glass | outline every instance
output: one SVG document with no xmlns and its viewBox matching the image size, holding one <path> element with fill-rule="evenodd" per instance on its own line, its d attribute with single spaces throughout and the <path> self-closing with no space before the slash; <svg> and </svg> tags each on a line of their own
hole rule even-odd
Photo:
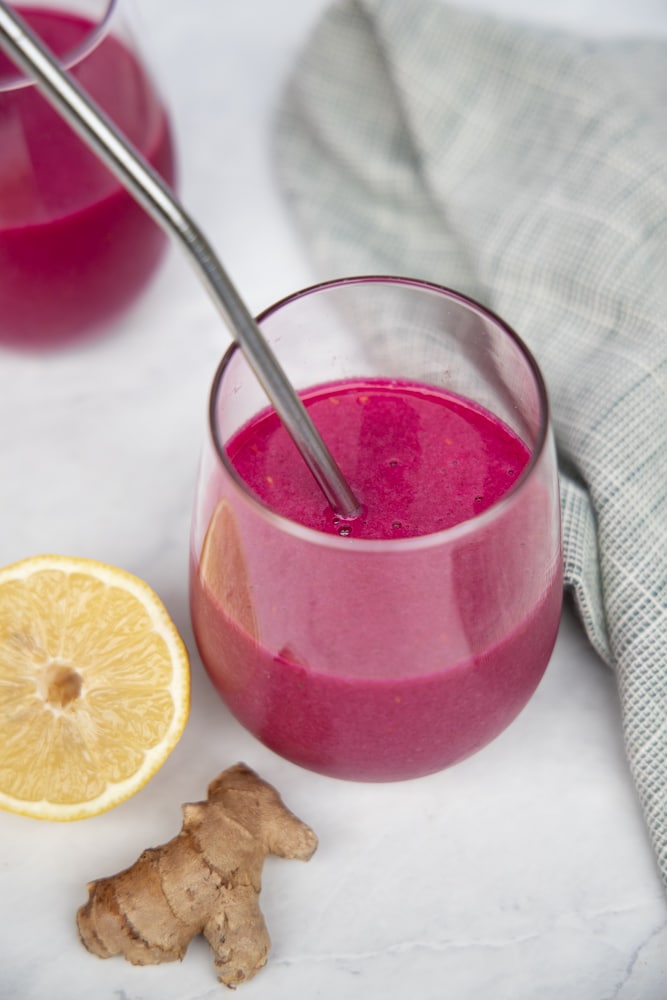
<svg viewBox="0 0 667 1000">
<path fill-rule="evenodd" d="M 484 746 L 509 725 L 533 694 L 551 656 L 561 611 L 562 581 L 557 467 L 544 385 L 536 364 L 520 340 L 502 321 L 472 301 L 443 288 L 406 279 L 373 277 L 344 279 L 305 290 L 271 307 L 258 321 L 298 391 L 326 387 L 305 397 L 318 400 L 326 428 L 310 410 L 349 483 L 374 516 L 387 506 L 387 530 L 403 537 L 355 537 L 357 526 L 335 517 L 321 500 L 301 497 L 300 468 L 291 468 L 296 517 L 313 504 L 323 509 L 323 530 L 281 515 L 250 489 L 229 457 L 229 444 L 241 455 L 239 441 L 253 442 L 252 430 L 267 401 L 238 349 L 233 345 L 222 360 L 211 390 L 209 430 L 203 451 L 191 536 L 191 615 L 201 658 L 217 690 L 239 721 L 275 752 L 309 769 L 348 779 L 380 781 L 415 777 L 452 765 Z M 437 457 L 425 447 L 421 425 L 408 406 L 405 419 L 367 426 L 367 440 L 347 438 L 341 398 L 326 410 L 330 389 L 339 382 L 350 389 L 355 405 L 376 404 L 374 385 L 385 395 L 424 386 L 457 402 L 472 401 L 472 426 L 458 440 L 440 423 L 450 412 L 436 411 Z M 503 493 L 484 509 L 480 490 L 491 488 L 490 472 L 480 472 L 482 485 L 465 485 L 492 445 L 479 445 L 475 422 L 482 414 L 490 429 L 522 448 L 526 463 Z M 456 482 L 459 523 L 416 535 L 409 525 L 407 473 L 414 476 L 437 524 L 449 502 L 447 491 Z M 373 493 L 374 483 L 361 489 L 357 459 L 367 466 L 378 459 L 382 477 L 397 476 L 400 495 Z"/>
<path fill-rule="evenodd" d="M 0 54 L 0 342 L 23 348 L 51 346 L 75 339 L 107 322 L 134 300 L 155 270 L 166 243 L 163 233 L 32 85 Z M 174 155 L 167 116 L 154 86 L 136 52 L 124 0 L 40 0 L 38 4 L 22 3 L 14 6 L 115 123 L 170 184 L 174 181 Z"/>
</svg>

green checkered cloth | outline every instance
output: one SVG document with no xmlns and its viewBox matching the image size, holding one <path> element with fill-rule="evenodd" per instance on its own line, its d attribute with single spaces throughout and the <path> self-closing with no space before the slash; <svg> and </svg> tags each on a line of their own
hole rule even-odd
<svg viewBox="0 0 667 1000">
<path fill-rule="evenodd" d="M 276 122 L 276 161 L 283 188 L 316 264 L 316 279 L 355 273 L 395 273 L 432 280 L 470 294 L 502 315 L 530 345 L 542 368 L 549 388 L 560 455 L 566 581 L 593 647 L 614 669 L 618 679 L 627 753 L 663 877 L 667 881 L 667 46 L 659 41 L 594 42 L 449 7 L 436 0 L 346 0 L 333 4 L 316 28 L 287 85 Z"/>
</svg>

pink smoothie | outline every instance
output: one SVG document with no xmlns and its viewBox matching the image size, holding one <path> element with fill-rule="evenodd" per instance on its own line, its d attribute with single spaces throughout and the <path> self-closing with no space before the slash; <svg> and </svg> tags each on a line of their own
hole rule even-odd
<svg viewBox="0 0 667 1000">
<path fill-rule="evenodd" d="M 165 245 L 163 234 L 106 169 L 47 104 L 33 86 L 2 91 L 2 87 L 18 73 L 0 53 L 0 340 L 27 347 L 56 343 L 73 337 L 117 313 L 137 295 L 154 269 Z M 146 76 L 132 53 L 109 34 L 72 72 L 146 158 L 171 183 L 173 179 L 173 153 L 166 116 Z M 17 8 L 56 54 L 69 53 L 89 36 L 94 26 L 87 20 L 57 10 Z"/>
<path fill-rule="evenodd" d="M 228 445 L 228 453 L 238 473 L 262 501 L 285 517 L 320 531 L 373 539 L 412 537 L 440 531 L 473 517 L 495 503 L 515 483 L 530 458 L 527 447 L 508 428 L 468 401 L 422 386 L 377 380 L 318 387 L 302 396 L 309 413 L 363 505 L 362 515 L 346 524 L 335 518 L 274 411 L 267 411 L 238 434 Z"/>
<path fill-rule="evenodd" d="M 268 411 L 249 423 L 228 444 L 228 455 L 239 474 L 260 500 L 290 520 L 359 545 L 352 564 L 344 547 L 322 552 L 293 536 L 280 543 L 251 518 L 238 520 L 257 630 L 253 636 L 235 620 L 193 562 L 191 603 L 195 633 L 208 673 L 231 709 L 266 745 L 299 764 L 330 775 L 365 780 L 392 780 L 428 773 L 457 762 L 490 741 L 517 715 L 537 686 L 553 648 L 561 606 L 560 564 L 555 562 L 548 574 L 533 572 L 527 554 L 547 529 L 537 494 L 443 556 L 436 543 L 382 554 L 382 539 L 446 538 L 448 529 L 476 518 L 511 491 L 529 461 L 529 450 L 509 428 L 486 411 L 457 396 L 421 386 L 377 380 L 326 385 L 305 393 L 304 402 L 364 508 L 361 516 L 350 522 L 334 518 L 276 416 Z M 265 588 L 265 582 L 279 573 L 281 586 Z M 485 578 L 497 580 L 502 566 L 501 592 Z"/>
</svg>

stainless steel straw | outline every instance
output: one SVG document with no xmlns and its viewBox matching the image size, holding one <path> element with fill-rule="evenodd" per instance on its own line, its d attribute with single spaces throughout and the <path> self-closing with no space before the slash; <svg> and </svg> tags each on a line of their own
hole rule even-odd
<svg viewBox="0 0 667 1000">
<path fill-rule="evenodd" d="M 118 130 L 71 75 L 60 67 L 55 57 L 17 14 L 0 0 L 0 46 L 14 63 L 33 79 L 45 97 L 113 173 L 154 220 L 169 234 L 175 236 L 192 259 L 199 274 L 250 366 L 334 511 L 343 516 L 352 517 L 359 511 L 359 505 L 293 387 L 248 309 L 204 236 L 161 178 Z"/>
</svg>

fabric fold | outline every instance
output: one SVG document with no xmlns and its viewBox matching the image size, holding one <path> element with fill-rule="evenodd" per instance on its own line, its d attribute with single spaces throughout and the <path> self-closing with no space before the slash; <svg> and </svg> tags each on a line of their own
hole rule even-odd
<svg viewBox="0 0 667 1000">
<path fill-rule="evenodd" d="M 341 0 L 328 10 L 308 43 L 285 90 L 276 123 L 276 161 L 283 189 L 307 243 L 317 278 L 356 273 L 395 273 L 435 281 L 478 298 L 509 322 L 535 353 L 548 385 L 560 458 L 566 579 L 592 645 L 617 673 L 626 750 L 662 875 L 667 885 L 667 338 L 667 45 L 657 41 L 602 42 L 517 24 L 427 0 Z"/>
</svg>

